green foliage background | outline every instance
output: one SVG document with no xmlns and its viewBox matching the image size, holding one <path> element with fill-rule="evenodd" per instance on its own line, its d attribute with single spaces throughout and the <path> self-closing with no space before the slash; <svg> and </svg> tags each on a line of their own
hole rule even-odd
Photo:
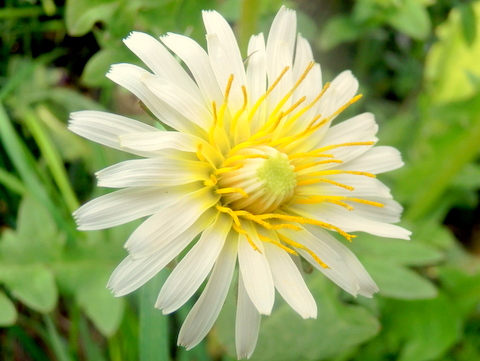
<svg viewBox="0 0 480 361">
<path fill-rule="evenodd" d="M 233 333 L 235 300 L 232 293 L 213 332 L 200 346 L 188 352 L 175 346 L 176 333 L 191 304 L 167 318 L 153 308 L 156 293 L 169 271 L 163 271 L 144 288 L 125 298 L 115 298 L 104 288 L 108 277 L 125 254 L 122 244 L 139 222 L 101 232 L 77 232 L 71 214 L 81 203 L 105 192 L 93 186 L 92 173 L 122 159 L 124 155 L 83 140 L 65 129 L 69 113 L 76 110 L 103 109 L 149 121 L 133 98 L 103 77 L 112 63 L 139 62 L 121 42 L 133 29 L 159 36 L 169 31 L 189 35 L 204 45 L 201 9 L 217 9 L 235 26 L 243 47 L 249 34 L 266 30 L 281 4 L 298 10 L 300 32 L 310 40 L 328 80 L 347 67 L 359 78 L 364 99 L 347 111 L 352 114 L 367 110 L 376 114 L 382 143 L 400 148 L 407 166 L 382 177 L 405 208 L 402 225 L 413 231 L 412 241 L 387 240 L 363 234 L 348 246 L 356 253 L 381 288 L 373 299 L 352 298 L 315 272 L 306 276 L 319 307 L 318 319 L 304 321 L 279 299 L 272 316 L 263 319 L 258 346 L 251 360 L 412 361 L 480 361 L 480 211 L 478 200 L 480 185 L 480 1 L 449 0 L 358 0 L 354 1 L 206 0 L 5 0 L 0 11 L 0 360 L 231 360 L 235 354 Z"/>
</svg>

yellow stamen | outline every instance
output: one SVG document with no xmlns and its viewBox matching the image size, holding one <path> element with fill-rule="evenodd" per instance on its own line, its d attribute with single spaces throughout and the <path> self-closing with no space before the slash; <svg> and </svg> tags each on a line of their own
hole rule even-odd
<svg viewBox="0 0 480 361">
<path fill-rule="evenodd" d="M 260 158 L 267 159 L 268 157 L 267 155 L 259 154 L 251 154 L 247 155 L 239 155 L 231 157 L 225 160 L 225 161 L 222 166 L 222 168 L 236 161 L 248 159 Z"/>
<path fill-rule="evenodd" d="M 333 158 L 335 157 L 331 154 L 318 154 L 314 151 L 310 151 L 312 152 L 308 152 L 296 153 L 291 155 L 287 155 L 290 160 L 299 158 L 318 157 L 329 158 Z"/>
<path fill-rule="evenodd" d="M 232 167 L 222 167 L 215 170 L 215 175 L 219 175 L 225 173 L 226 173 L 237 170 L 243 167 L 243 165 L 241 164 L 237 164 L 236 166 Z"/>
<path fill-rule="evenodd" d="M 233 133 L 236 127 L 238 121 L 241 115 L 245 110 L 247 106 L 248 102 L 246 86 L 242 85 L 243 101 L 244 99 L 241 109 L 238 110 L 234 116 L 231 123 L 230 128 L 230 132 Z"/>
<path fill-rule="evenodd" d="M 263 220 L 265 215 L 255 215 L 249 212 L 245 211 L 234 211 L 236 215 L 241 216 L 245 218 L 253 221 L 261 225 L 267 229 L 274 230 L 282 229 L 286 228 L 294 230 L 300 230 L 301 228 L 297 226 L 290 224 L 281 224 L 273 225 Z M 274 215 L 272 214 L 266 214 L 269 215 Z M 275 217 L 271 217 L 269 218 L 273 218 Z"/>
<path fill-rule="evenodd" d="M 358 171 L 354 171 L 342 170 L 334 169 L 332 170 L 327 170 L 309 173 L 308 176 L 322 176 L 327 175 L 344 174 L 361 175 L 373 178 L 376 178 L 376 175 L 371 173 Z"/>
<path fill-rule="evenodd" d="M 303 199 L 298 199 L 294 200 L 294 203 L 301 204 L 314 204 L 318 203 L 327 202 L 339 205 L 345 208 L 350 211 L 354 210 L 354 208 L 346 203 L 339 200 L 335 197 L 323 196 L 311 196 L 311 197 Z"/>
<path fill-rule="evenodd" d="M 329 159 L 331 160 L 320 161 L 308 163 L 295 167 L 295 171 L 300 171 L 309 168 L 319 165 L 333 163 L 339 163 L 339 164 L 343 163 L 343 161 L 335 159 Z"/>
<path fill-rule="evenodd" d="M 211 127 L 210 126 L 208 137 L 209 135 L 209 143 L 213 146 L 215 146 L 215 139 L 214 135 L 216 126 L 217 126 L 218 120 L 216 105 L 215 101 L 212 101 L 213 122 L 213 123 Z"/>
<path fill-rule="evenodd" d="M 294 203 L 303 204 L 311 204 L 324 202 L 328 202 L 337 204 L 343 206 L 349 210 L 353 210 L 353 207 L 341 201 L 348 201 L 365 204 L 381 208 L 384 207 L 384 204 L 377 202 L 367 200 L 363 199 L 343 196 L 311 196 L 305 199 L 298 199 L 294 201 Z"/>
<path fill-rule="evenodd" d="M 288 247 L 287 247 L 279 242 L 267 237 L 258 234 L 258 238 L 259 237 L 261 241 L 270 243 L 275 245 L 279 247 L 289 253 L 294 255 L 298 255 L 298 253 L 290 248 Z"/>
<path fill-rule="evenodd" d="M 232 148 L 229 154 L 233 154 L 237 152 L 238 150 L 263 144 L 267 144 L 270 140 L 270 138 L 266 139 L 256 140 L 255 141 L 251 140 L 239 143 L 239 144 Z"/>
<path fill-rule="evenodd" d="M 351 235 L 347 233 L 338 227 L 328 223 L 307 218 L 303 217 L 296 216 L 292 216 L 281 214 L 277 214 L 273 213 L 269 214 L 259 215 L 256 217 L 262 220 L 265 219 L 272 219 L 270 218 L 280 219 L 288 221 L 295 222 L 302 224 L 308 224 L 317 225 L 327 229 L 334 230 L 336 231 L 344 237 L 349 241 L 357 236 Z"/>
<path fill-rule="evenodd" d="M 333 181 L 329 179 L 321 178 L 317 179 L 308 179 L 300 181 L 297 181 L 297 186 L 309 185 L 318 183 L 323 182 L 331 184 L 352 191 L 355 189 L 354 187 L 337 182 Z"/>
<path fill-rule="evenodd" d="M 277 114 L 280 110 L 290 98 L 298 87 L 303 81 L 306 77 L 315 64 L 314 62 L 310 62 L 303 73 L 299 78 L 290 91 L 284 96 L 270 114 L 273 115 Z"/>
<path fill-rule="evenodd" d="M 210 177 L 210 180 L 205 181 L 204 184 L 204 185 L 208 187 L 209 186 L 213 186 L 217 184 L 218 180 L 215 176 L 215 175 L 212 174 Z"/>
<path fill-rule="evenodd" d="M 292 246 L 303 250 L 310 254 L 315 261 L 323 268 L 327 269 L 330 267 L 322 261 L 321 260 L 315 253 L 305 246 L 299 243 L 294 241 L 287 237 L 280 234 L 278 234 L 279 238 L 284 242 Z"/>
<path fill-rule="evenodd" d="M 217 195 L 218 194 L 226 194 L 237 193 L 241 194 L 244 198 L 248 198 L 248 195 L 243 189 L 239 188 L 220 188 L 216 190 Z"/>
<path fill-rule="evenodd" d="M 329 150 L 341 147 L 356 146 L 366 146 L 373 145 L 376 143 L 372 141 L 369 141 L 365 142 L 350 142 L 346 143 L 338 144 L 331 145 L 319 148 L 311 152 L 314 153 L 320 153 Z"/>
<path fill-rule="evenodd" d="M 255 244 L 251 238 L 246 231 L 239 227 L 238 227 L 234 224 L 233 223 L 233 228 L 240 234 L 241 234 L 245 236 L 248 242 L 252 247 L 254 250 L 260 252 L 258 253 L 262 253 Z"/>
<path fill-rule="evenodd" d="M 205 162 L 205 157 L 203 156 L 202 149 L 203 144 L 202 146 L 202 144 L 198 144 L 197 146 L 197 150 L 196 154 L 198 159 L 203 162 L 204 160 Z"/>
<path fill-rule="evenodd" d="M 288 127 L 296 121 L 317 103 L 325 93 L 330 86 L 331 83 L 326 83 L 321 91 L 313 101 L 311 102 L 300 111 L 291 118 L 285 123 L 285 127 Z"/>
<path fill-rule="evenodd" d="M 248 118 L 250 122 L 253 118 L 253 116 L 256 112 L 260 106 L 266 99 L 274 89 L 279 83 L 290 67 L 286 66 L 277 78 L 264 94 L 258 98 L 258 99 L 250 110 L 248 114 Z"/>
<path fill-rule="evenodd" d="M 216 207 L 216 209 L 223 213 L 229 214 L 232 218 L 234 220 L 235 226 L 236 224 L 239 228 L 241 225 L 240 220 L 233 210 L 228 207 L 224 207 L 217 204 Z"/>
<path fill-rule="evenodd" d="M 234 79 L 234 75 L 232 74 L 231 74 L 228 80 L 227 85 L 225 91 L 224 99 L 221 107 L 220 108 L 218 116 L 218 126 L 221 127 L 223 126 L 223 123 L 225 111 L 228 105 L 228 100 L 231 89 L 232 84 Z"/>
</svg>

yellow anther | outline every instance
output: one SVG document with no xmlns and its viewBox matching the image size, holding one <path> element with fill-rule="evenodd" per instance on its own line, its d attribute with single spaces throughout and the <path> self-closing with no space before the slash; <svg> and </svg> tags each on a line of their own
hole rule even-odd
<svg viewBox="0 0 480 361">
<path fill-rule="evenodd" d="M 216 209 L 223 213 L 229 214 L 232 218 L 236 226 L 237 225 L 239 228 L 241 224 L 239 219 L 237 215 L 235 214 L 233 210 L 228 207 L 224 207 L 217 204 L 216 207 Z"/>
<path fill-rule="evenodd" d="M 304 198 L 299 198 L 294 200 L 293 202 L 299 204 L 315 204 L 325 202 L 327 202 L 339 205 L 345 208 L 351 212 L 354 208 L 346 203 L 338 199 L 343 197 L 327 196 L 310 196 L 312 197 Z"/>
<path fill-rule="evenodd" d="M 198 144 L 197 146 L 197 150 L 196 154 L 198 159 L 201 161 L 205 161 L 205 158 L 202 153 L 202 146 L 203 146 L 202 144 Z"/>
<path fill-rule="evenodd" d="M 240 234 L 244 235 L 249 243 L 255 251 L 259 251 L 257 252 L 262 253 L 259 249 L 255 244 L 251 238 L 246 231 L 239 227 L 238 227 L 234 224 L 233 223 L 233 228 Z"/>
<path fill-rule="evenodd" d="M 328 88 L 329 88 L 331 83 L 326 83 L 321 91 L 313 101 L 311 102 L 300 111 L 291 118 L 285 123 L 285 127 L 288 127 L 296 121 L 317 103 L 325 93 Z"/>
<path fill-rule="evenodd" d="M 228 100 L 230 93 L 232 85 L 234 79 L 234 75 L 232 73 L 229 77 L 225 91 L 223 102 L 219 110 L 218 117 L 218 121 L 217 125 L 220 127 L 223 127 L 223 123 L 225 111 L 228 105 Z"/>
<path fill-rule="evenodd" d="M 351 105 L 358 101 L 359 99 L 363 97 L 363 95 L 362 94 L 358 94 L 342 106 L 335 112 L 327 118 L 329 120 L 343 112 L 346 109 Z"/>
<path fill-rule="evenodd" d="M 237 164 L 236 166 L 230 167 L 225 167 L 219 168 L 216 170 L 215 170 L 214 174 L 218 176 L 218 175 L 229 172 L 237 170 L 243 167 L 243 165 L 241 164 Z"/>
<path fill-rule="evenodd" d="M 220 188 L 216 190 L 217 195 L 218 194 L 226 194 L 237 193 L 241 194 L 244 198 L 248 198 L 248 195 L 243 189 L 239 188 Z"/>
<path fill-rule="evenodd" d="M 217 125 L 218 121 L 217 111 L 216 106 L 216 102 L 214 101 L 212 101 L 212 107 L 213 119 L 213 123 L 209 130 L 209 135 L 208 133 L 209 139 L 209 143 L 213 146 L 215 146 L 216 145 L 214 133 L 215 133 L 215 129 Z"/>
<path fill-rule="evenodd" d="M 298 255 L 298 253 L 290 248 L 288 247 L 287 247 L 279 242 L 267 237 L 258 234 L 258 238 L 259 237 L 261 241 L 270 243 L 275 245 L 279 247 L 289 253 L 294 255 Z"/>
<path fill-rule="evenodd" d="M 321 161 L 308 163 L 295 167 L 295 171 L 300 171 L 309 168 L 319 165 L 332 163 L 336 163 L 340 164 L 344 162 L 343 161 L 335 159 L 329 159 L 331 160 L 327 160 Z"/>
<path fill-rule="evenodd" d="M 230 154 L 235 154 L 238 150 L 246 148 L 269 143 L 270 139 L 269 137 L 266 139 L 254 140 L 250 140 L 243 142 L 240 143 L 234 147 L 233 147 L 229 153 Z"/>
<path fill-rule="evenodd" d="M 308 152 L 296 153 L 291 155 L 287 155 L 290 160 L 300 158 L 316 157 L 321 158 L 333 158 L 335 157 L 331 154 L 317 154 L 317 152 L 313 151 L 312 152 Z"/>
<path fill-rule="evenodd" d="M 321 267 L 326 269 L 330 268 L 329 266 L 322 261 L 321 260 L 316 254 L 307 247 L 299 243 L 292 240 L 284 235 L 278 234 L 279 238 L 284 242 L 292 246 L 303 250 L 310 254 L 310 255 Z"/>
<path fill-rule="evenodd" d="M 373 141 L 369 141 L 365 142 L 352 142 L 337 144 L 326 146 L 319 148 L 311 152 L 316 152 L 320 153 L 325 151 L 341 147 L 356 146 L 366 146 L 373 145 L 376 143 Z"/>
<path fill-rule="evenodd" d="M 288 224 L 286 223 L 273 225 L 269 223 L 264 221 L 266 215 L 267 216 L 273 216 L 269 218 L 275 218 L 273 214 L 259 215 L 255 215 L 249 212 L 245 211 L 234 211 L 237 215 L 253 221 L 256 223 L 261 225 L 267 229 L 271 230 L 275 230 L 282 229 L 286 228 L 294 230 L 300 230 L 301 228 L 292 224 Z"/>
<path fill-rule="evenodd" d="M 283 77 L 290 68 L 290 67 L 286 66 L 277 78 L 263 95 L 258 98 L 258 99 L 250 110 L 248 114 L 248 118 L 250 122 L 253 118 L 253 116 L 261 105 L 266 99 L 278 84 Z"/>
<path fill-rule="evenodd" d="M 222 166 L 223 167 L 240 160 L 251 159 L 260 158 L 267 159 L 268 157 L 267 155 L 259 154 L 249 154 L 245 155 L 239 155 L 231 157 L 225 160 L 225 161 Z"/>
<path fill-rule="evenodd" d="M 307 218 L 298 216 L 292 216 L 281 214 L 271 213 L 273 214 L 266 214 L 256 216 L 260 219 L 272 219 L 270 218 L 280 219 L 288 221 L 295 222 L 302 224 L 308 224 L 317 225 L 327 229 L 334 230 L 336 231 L 344 237 L 349 241 L 357 236 L 351 235 L 340 229 L 340 228 L 328 223 Z"/>
<path fill-rule="evenodd" d="M 243 104 L 241 108 L 241 109 L 238 110 L 234 116 L 230 125 L 230 132 L 233 133 L 236 127 L 238 121 L 242 113 L 244 113 L 246 109 L 248 103 L 247 90 L 245 86 L 243 84 L 242 86 L 243 100 Z"/>
<path fill-rule="evenodd" d="M 345 200 L 363 204 L 371 205 L 372 206 L 381 208 L 384 207 L 384 204 L 379 202 L 372 201 L 358 198 L 344 197 Z"/>
<path fill-rule="evenodd" d="M 206 186 L 213 186 L 217 184 L 218 180 L 215 176 L 215 175 L 212 174 L 210 177 L 210 180 L 205 181 L 204 184 Z"/>
<path fill-rule="evenodd" d="M 273 110 L 271 113 L 273 115 L 277 114 L 280 110 L 290 98 L 298 87 L 303 81 L 306 77 L 315 64 L 314 62 L 310 62 L 303 73 L 297 81 L 289 92 L 284 96 Z"/>
<path fill-rule="evenodd" d="M 317 178 L 319 179 L 308 179 L 297 181 L 297 186 L 309 185 L 318 183 L 322 182 L 327 183 L 352 191 L 355 189 L 354 187 L 337 182 L 333 181 L 329 179 L 321 178 Z"/>
<path fill-rule="evenodd" d="M 342 170 L 334 169 L 332 170 L 327 170 L 315 172 L 310 173 L 309 176 L 313 177 L 314 176 L 323 176 L 327 175 L 344 174 L 360 175 L 369 177 L 374 178 L 376 178 L 376 175 L 371 173 L 358 171 L 354 171 Z"/>
</svg>

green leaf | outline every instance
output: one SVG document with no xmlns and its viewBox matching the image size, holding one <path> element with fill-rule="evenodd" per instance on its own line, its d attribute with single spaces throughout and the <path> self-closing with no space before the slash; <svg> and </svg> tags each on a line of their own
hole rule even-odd
<svg viewBox="0 0 480 361">
<path fill-rule="evenodd" d="M 471 80 L 472 76 L 480 77 L 480 68 L 478 65 L 480 50 L 480 26 L 475 26 L 475 34 L 467 36 L 473 39 L 471 43 L 465 41 L 465 26 L 469 28 L 468 33 L 473 32 L 472 25 L 465 25 L 465 16 L 464 11 L 473 12 L 469 17 L 480 18 L 480 2 L 473 2 L 473 3 L 456 8 L 451 11 L 447 21 L 440 25 L 436 32 L 438 39 L 433 45 L 427 55 L 425 69 L 426 86 L 432 101 L 436 103 L 457 101 L 467 99 L 473 95 L 479 87 Z M 467 8 L 472 10 L 465 10 Z"/>
<path fill-rule="evenodd" d="M 17 218 L 17 232 L 8 229 L 3 232 L 0 244 L 0 263 L 17 265 L 44 262 L 51 262 L 58 259 L 62 252 L 65 241 L 64 234 L 57 232 L 56 226 L 50 215 L 44 206 L 31 197 L 26 197 L 21 201 L 19 212 Z"/>
<path fill-rule="evenodd" d="M 362 27 L 355 23 L 351 17 L 345 16 L 336 16 L 328 22 L 323 30 L 321 35 L 319 44 L 322 49 L 327 50 L 334 48 L 336 46 L 346 42 L 352 41 L 358 38 L 363 32 Z"/>
<path fill-rule="evenodd" d="M 66 4 L 65 19 L 68 34 L 74 36 L 80 36 L 84 35 L 91 30 L 94 24 L 99 21 L 108 21 L 108 20 L 119 6 L 119 2 L 115 0 L 67 0 Z"/>
<path fill-rule="evenodd" d="M 380 290 L 379 294 L 388 297 L 411 300 L 432 298 L 437 295 L 437 291 L 434 285 L 425 278 L 419 275 L 415 272 L 399 265 L 389 260 L 383 259 L 376 259 L 364 257 L 362 262 L 377 284 Z"/>
<path fill-rule="evenodd" d="M 318 308 L 318 316 L 316 320 L 304 320 L 282 301 L 278 301 L 276 306 L 271 316 L 263 318 L 256 350 L 251 359 L 252 361 L 267 360 L 285 361 L 296 360 L 314 360 L 328 358 L 337 355 L 347 349 L 365 342 L 376 335 L 379 330 L 378 321 L 362 306 L 344 304 L 338 297 L 339 288 L 319 273 L 308 276 L 308 285 L 317 302 Z M 235 349 L 232 332 L 234 325 L 234 316 L 235 301 L 230 298 L 218 323 L 218 336 L 229 352 L 233 355 Z"/>
<path fill-rule="evenodd" d="M 390 263 L 394 263 L 399 265 L 418 266 L 423 266 L 437 263 L 444 258 L 444 254 L 437 249 L 429 245 L 415 241 L 417 235 L 413 234 L 414 240 L 410 241 L 390 239 L 383 239 L 361 235 L 360 237 L 348 246 L 358 257 L 363 256 L 378 259 Z"/>
<path fill-rule="evenodd" d="M 3 327 L 12 325 L 16 322 L 18 314 L 14 305 L 6 295 L 2 292 L 0 292 L 0 327 Z"/>
<path fill-rule="evenodd" d="M 418 0 L 404 0 L 399 3 L 389 15 L 387 19 L 388 23 L 401 32 L 418 40 L 425 40 L 431 32 L 431 24 L 429 15 L 425 7 Z"/>
<path fill-rule="evenodd" d="M 459 313 L 466 317 L 476 306 L 480 297 L 480 272 L 469 271 L 461 269 L 455 268 L 451 265 L 446 267 L 442 267 L 439 271 L 439 276 L 445 290 L 451 297 Z M 476 260 L 472 260 L 477 262 L 469 262 L 478 266 L 478 261 Z"/>
<path fill-rule="evenodd" d="M 414 301 L 387 300 L 383 314 L 383 321 L 384 331 L 390 341 L 395 343 L 400 350 L 400 355 L 397 360 L 400 361 L 417 361 L 438 360 L 455 342 L 459 338 L 460 322 L 454 303 L 443 294 L 441 292 L 436 298 L 428 300 Z"/>
<path fill-rule="evenodd" d="M 57 301 L 58 293 L 53 272 L 42 264 L 26 264 L 24 265 L 11 265 L 0 267 L 0 282 L 5 284 L 13 296 L 26 305 L 39 312 L 44 313 L 48 313 L 54 309 Z"/>
<path fill-rule="evenodd" d="M 76 287 L 76 297 L 78 304 L 82 307 L 86 314 L 102 334 L 108 337 L 113 335 L 117 330 L 120 324 L 123 315 L 124 307 L 124 298 L 115 298 L 111 292 L 105 288 L 108 280 L 108 275 L 104 273 L 94 272 L 86 283 Z"/>
<path fill-rule="evenodd" d="M 467 44 L 470 46 L 474 44 L 477 34 L 477 30 L 476 17 L 473 6 L 474 5 L 466 3 L 459 6 L 458 8 L 460 12 L 461 18 L 461 25 L 464 38 Z"/>
<path fill-rule="evenodd" d="M 109 70 L 112 64 L 125 62 L 130 63 L 139 63 L 139 61 L 119 39 L 118 46 L 106 48 L 101 50 L 89 59 L 82 74 L 82 82 L 90 86 L 104 86 L 113 85 L 112 81 L 105 76 Z"/>
</svg>

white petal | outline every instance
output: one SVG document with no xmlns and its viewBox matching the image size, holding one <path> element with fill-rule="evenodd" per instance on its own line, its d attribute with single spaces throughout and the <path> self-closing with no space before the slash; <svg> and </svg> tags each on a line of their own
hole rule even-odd
<svg viewBox="0 0 480 361">
<path fill-rule="evenodd" d="M 353 253 L 345 246 L 321 228 L 314 226 L 304 226 L 304 230 L 298 231 L 282 230 L 281 233 L 301 244 L 305 246 L 320 258 L 329 268 L 325 269 L 315 261 L 311 255 L 303 249 L 297 248 L 297 252 L 319 270 L 339 286 L 356 297 L 357 293 L 370 298 L 378 289 L 375 283 Z"/>
<path fill-rule="evenodd" d="M 377 174 L 387 172 L 402 167 L 404 164 L 401 158 L 400 152 L 395 148 L 387 146 L 378 146 L 370 149 L 359 157 L 352 160 L 337 167 L 338 169 L 355 170 Z"/>
<path fill-rule="evenodd" d="M 195 304 L 185 320 L 180 330 L 178 338 L 178 345 L 185 346 L 188 350 L 194 347 L 205 337 L 212 327 L 219 314 L 224 303 L 231 283 L 235 267 L 237 256 L 237 247 L 238 237 L 235 233 L 231 233 L 224 245 L 205 288 L 198 300 Z"/>
<path fill-rule="evenodd" d="M 170 52 L 157 40 L 153 37 L 147 34 L 139 32 L 133 32 L 123 41 L 127 46 L 132 51 L 157 75 L 171 82 L 175 82 L 178 86 L 198 101 L 202 100 L 198 87 Z"/>
<path fill-rule="evenodd" d="M 125 246 L 134 258 L 146 257 L 155 252 L 161 251 L 163 247 L 187 229 L 207 210 L 215 205 L 219 198 L 218 196 L 214 195 L 210 188 L 206 187 L 198 191 L 186 195 L 168 208 L 160 211 L 156 213 L 135 230 L 128 240 Z"/>
<path fill-rule="evenodd" d="M 142 76 L 141 80 L 150 91 L 170 106 L 175 109 L 185 117 L 203 129 L 207 129 L 212 125 L 213 117 L 209 109 L 205 108 L 203 101 L 201 102 L 197 100 L 179 86 L 171 82 L 154 75 L 147 73 Z"/>
<path fill-rule="evenodd" d="M 241 87 L 246 84 L 245 73 L 242 65 L 241 73 L 237 74 L 236 66 L 232 62 L 233 59 L 228 54 L 229 49 L 225 49 L 219 38 L 218 34 L 214 33 L 212 34 L 207 34 L 207 42 L 209 58 L 217 81 L 224 97 L 225 97 L 227 88 L 231 75 L 234 76 L 228 96 L 228 105 L 233 114 L 239 109 L 240 109 L 244 102 L 243 92 Z"/>
<path fill-rule="evenodd" d="M 316 219 L 333 225 L 347 232 L 353 232 L 360 231 L 383 237 L 409 240 L 410 238 L 411 232 L 399 226 L 379 221 L 367 219 L 347 210 L 339 205 L 322 203 L 324 204 L 320 204 L 311 206 L 299 205 L 293 205 L 289 206 L 290 210 L 296 213 L 303 215 L 304 217 Z"/>
<path fill-rule="evenodd" d="M 138 159 L 121 162 L 106 168 L 96 173 L 98 181 L 98 186 L 103 187 L 117 188 L 147 186 L 171 186 L 189 183 L 201 180 L 209 180 L 212 169 L 211 166 L 204 162 L 197 162 L 180 159 L 158 158 L 151 158 L 147 159 Z"/>
<path fill-rule="evenodd" d="M 352 174 L 336 174 L 334 175 L 327 175 L 323 177 L 326 180 L 330 180 L 344 185 L 353 187 L 355 189 L 353 190 L 346 189 L 336 185 L 325 182 L 321 182 L 316 184 L 311 185 L 299 186 L 296 191 L 296 194 L 300 196 L 316 196 L 320 194 L 322 195 L 343 196 L 357 198 L 373 197 L 388 198 L 392 198 L 389 188 L 376 178 Z"/>
<path fill-rule="evenodd" d="M 154 187 L 129 188 L 113 192 L 97 198 L 85 204 L 76 211 L 73 215 L 78 225 L 78 230 L 96 230 L 108 228 L 123 224 L 142 217 L 148 216 L 169 205 L 187 192 L 192 192 L 199 185 L 188 185 L 190 186 Z"/>
<path fill-rule="evenodd" d="M 357 80 L 349 70 L 341 72 L 331 83 L 330 86 L 320 100 L 317 109 L 317 113 L 322 115 L 323 118 L 329 117 L 342 106 L 355 96 L 359 85 Z M 325 128 L 326 131 L 326 126 L 319 129 Z"/>
<path fill-rule="evenodd" d="M 222 92 L 216 80 L 208 55 L 200 45 L 192 39 L 178 34 L 168 33 L 167 35 L 160 38 L 161 41 L 182 59 L 189 69 L 198 85 L 203 95 L 204 99 L 207 104 L 211 104 L 213 100 L 218 104 L 223 103 L 223 97 Z"/>
<path fill-rule="evenodd" d="M 383 204 L 383 207 L 372 207 L 371 205 L 359 203 L 351 202 L 346 202 L 355 208 L 352 213 L 360 217 L 369 219 L 373 219 L 378 222 L 395 223 L 400 222 L 400 217 L 403 211 L 403 207 L 397 202 L 392 199 L 388 199 L 371 197 L 371 198 L 366 199 L 373 202 L 377 202 Z"/>
<path fill-rule="evenodd" d="M 196 291 L 204 281 L 214 264 L 219 254 L 222 249 L 228 234 L 231 228 L 232 219 L 229 215 L 219 214 L 216 221 L 203 232 L 201 238 L 176 267 L 168 278 L 163 286 L 156 302 L 155 307 L 163 310 L 163 314 L 168 314 L 175 311 L 185 303 Z"/>
<path fill-rule="evenodd" d="M 173 149 L 186 152 L 191 152 L 196 153 L 201 147 L 201 152 L 212 164 L 220 164 L 224 160 L 222 155 L 206 141 L 194 135 L 172 131 L 157 131 L 159 132 L 139 133 L 132 133 L 124 136 L 120 136 L 120 143 L 123 149 L 144 152 L 149 152 L 152 156 L 157 155 L 162 155 L 162 151 L 166 149 Z"/>
<path fill-rule="evenodd" d="M 375 142 L 378 140 L 375 136 L 378 130 L 378 126 L 375 121 L 373 114 L 369 113 L 363 113 L 338 124 L 330 128 L 323 139 L 316 145 L 312 148 L 318 149 L 326 146 L 356 142 Z M 325 151 L 324 153 L 332 154 L 335 158 L 341 160 L 345 163 L 367 152 L 374 145 L 361 145 L 357 146 L 345 146 Z M 326 169 L 337 166 L 338 164 L 332 163 L 333 164 L 323 166 Z"/>
<path fill-rule="evenodd" d="M 179 113 L 178 111 L 152 93 L 141 80 L 144 75 L 149 73 L 143 69 L 137 66 L 129 64 L 114 64 L 106 76 L 113 81 L 131 92 L 140 99 L 157 118 L 162 122 L 175 129 L 184 133 L 199 135 L 206 135 L 205 131 Z"/>
<path fill-rule="evenodd" d="M 114 293 L 118 297 L 125 295 L 139 288 L 154 276 L 167 265 L 201 232 L 213 222 L 216 212 L 206 212 L 202 215 L 188 228 L 183 232 L 179 234 L 167 244 L 163 247 L 161 251 L 152 253 L 142 258 L 135 258 L 130 255 L 126 257 L 113 273 L 107 285 Z"/>
<path fill-rule="evenodd" d="M 252 107 L 256 102 L 266 91 L 267 78 L 266 77 L 266 64 L 265 43 L 263 34 L 259 34 L 259 35 L 251 37 L 249 42 L 248 49 L 247 68 L 246 72 L 247 80 L 247 88 L 249 99 L 249 106 Z M 252 131 L 258 130 L 260 126 L 264 124 L 265 120 L 265 102 L 263 102 L 255 113 L 254 117 L 251 121 L 251 127 Z"/>
<path fill-rule="evenodd" d="M 262 241 L 259 240 L 256 230 L 253 225 L 246 225 L 250 222 L 242 222 L 244 228 L 259 250 L 255 250 L 244 235 L 241 235 L 239 239 L 238 256 L 240 271 L 244 280 L 245 286 L 249 296 L 260 314 L 270 315 L 274 302 L 274 285 L 272 276 L 269 265 L 264 253 Z"/>
<path fill-rule="evenodd" d="M 261 317 L 251 300 L 246 290 L 241 274 L 239 274 L 238 289 L 238 300 L 236 318 L 235 333 L 237 357 L 239 359 L 246 359 L 251 356 L 255 348 L 258 339 Z"/>
<path fill-rule="evenodd" d="M 138 121 L 121 116 L 105 112 L 97 111 L 78 111 L 70 114 L 69 126 L 69 130 L 85 138 L 106 146 L 116 149 L 130 152 L 130 153 L 142 156 L 151 156 L 150 152 L 143 151 L 127 150 L 122 148 L 119 141 L 119 136 L 126 135 L 131 133 L 146 132 L 157 133 L 159 130 L 151 126 Z"/>
<path fill-rule="evenodd" d="M 279 247 L 273 244 L 265 243 L 264 246 L 267 259 L 271 268 L 274 283 L 276 288 L 289 305 L 304 318 L 316 318 L 317 314 L 317 307 L 314 299 L 305 283 L 305 282 L 297 267 L 289 255 Z"/>
<path fill-rule="evenodd" d="M 269 98 L 273 103 L 273 107 L 277 106 L 278 101 L 286 95 L 293 85 L 292 78 L 292 69 L 293 57 L 295 49 L 296 29 L 296 15 L 294 11 L 282 6 L 273 21 L 268 35 L 266 47 L 267 71 L 270 85 L 277 79 L 286 66 L 290 68 L 272 93 Z"/>
<path fill-rule="evenodd" d="M 243 95 L 241 89 L 241 85 L 245 85 L 246 81 L 244 65 L 236 39 L 230 26 L 224 18 L 220 14 L 215 11 L 202 11 L 203 19 L 207 33 L 207 42 L 209 57 L 219 85 L 222 91 L 224 91 L 231 73 L 234 75 L 234 82 L 231 90 L 229 99 L 232 107 L 238 109 L 243 104 Z"/>
</svg>

